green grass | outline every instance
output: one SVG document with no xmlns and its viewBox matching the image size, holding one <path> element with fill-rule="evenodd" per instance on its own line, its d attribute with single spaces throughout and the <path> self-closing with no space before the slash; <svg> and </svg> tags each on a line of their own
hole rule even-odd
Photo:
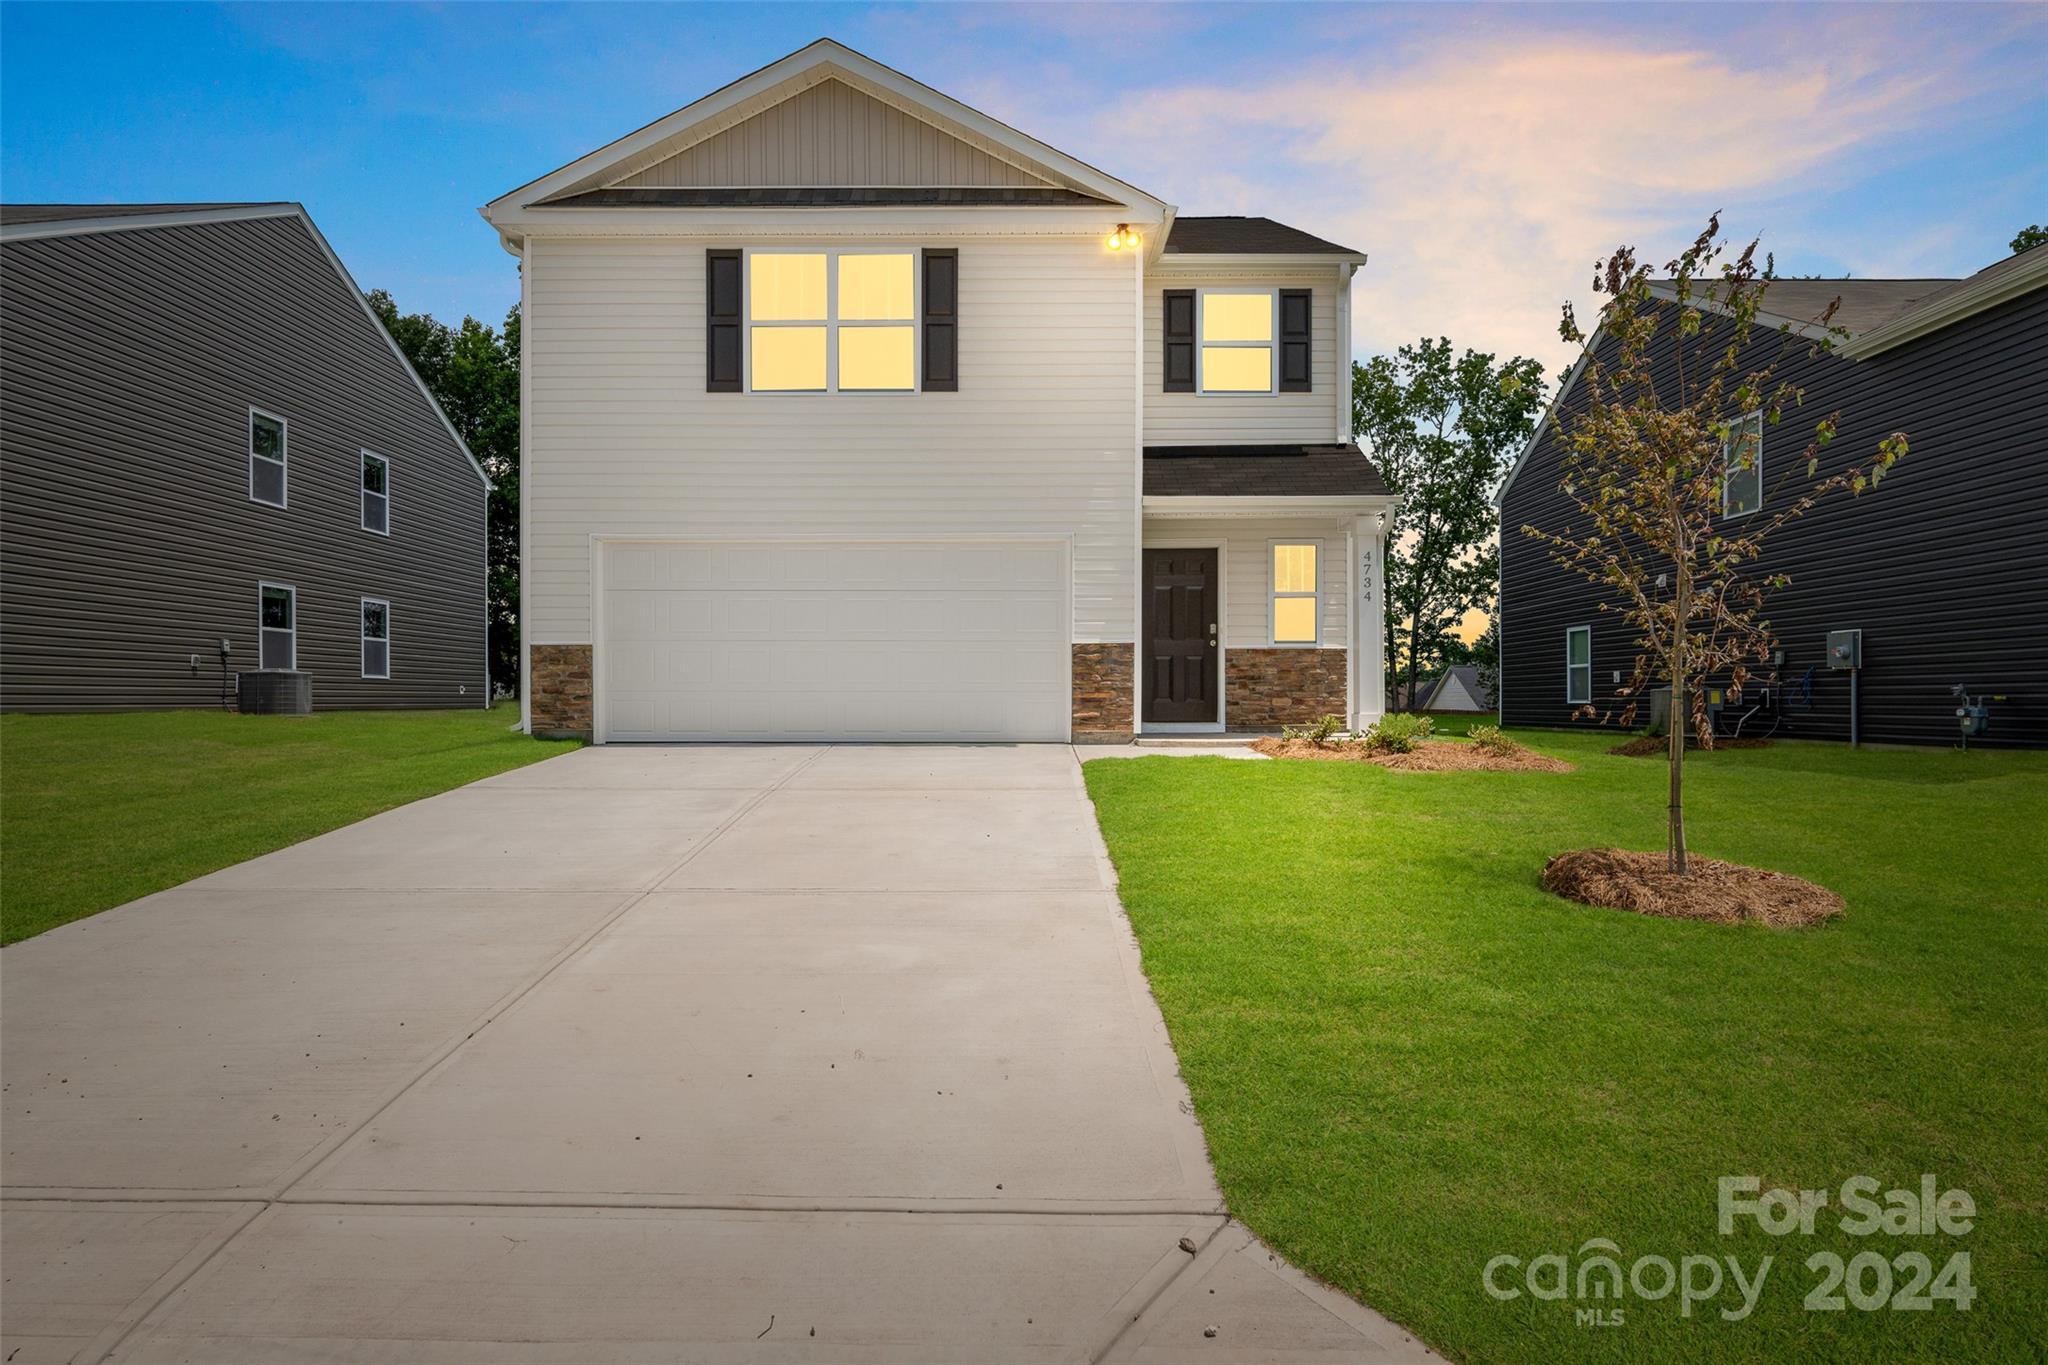
<svg viewBox="0 0 2048 1365">
<path fill-rule="evenodd" d="M 2048 759 L 2031 753 L 1872 751 L 1792 744 L 1688 759 L 1690 833 L 1697 853 L 1802 874 L 1845 895 L 1848 917 L 1815 931 L 1715 927 L 1582 907 L 1544 893 L 1537 876 L 1547 856 L 1581 846 L 1663 847 L 1663 763 L 1606 756 L 1614 736 L 1521 734 L 1526 743 L 1579 764 L 1573 775 L 1396 773 L 1365 764 L 1159 757 L 1091 762 L 1084 768 L 1143 952 L 1231 1208 L 1288 1258 L 1386 1313 L 1453 1357 L 1469 1360 L 2040 1360 L 2048 1355 L 2048 870 Z M 1481 1289 L 1489 1258 L 1565 1253 L 1576 1275 L 1582 1243 L 1601 1236 L 1619 1245 L 1624 1267 L 1647 1255 L 1775 1257 L 1756 1313 L 1740 1322 L 1630 1295 L 1622 1327 L 1575 1326 L 1574 1300 L 1497 1302 Z M 1977 1297 L 1971 1310 L 1805 1312 L 1811 1253 L 1971 1252 Z M 1924 1171 L 1973 1195 L 1981 1217 L 1965 1237 L 1855 1239 L 1838 1230 L 1840 1183 L 1858 1173 L 1912 1187 Z M 1717 1177 L 1747 1173 L 1775 1186 L 1829 1190 L 1815 1236 L 1717 1232 Z"/>
<path fill-rule="evenodd" d="M 575 748 L 575 743 L 537 741 L 511 730 L 517 708 L 504 705 L 489 711 L 319 713 L 308 717 L 252 716 L 210 711 L 0 716 L 0 942 L 12 942 L 429 795 Z"/>
</svg>

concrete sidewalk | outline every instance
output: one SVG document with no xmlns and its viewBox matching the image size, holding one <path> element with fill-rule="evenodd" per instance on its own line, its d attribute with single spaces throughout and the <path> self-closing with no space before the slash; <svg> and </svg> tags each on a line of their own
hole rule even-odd
<svg viewBox="0 0 2048 1365">
<path fill-rule="evenodd" d="M 5 1299 L 0 1354 L 6 1361 L 463 1362 L 1391 1360 L 1427 1354 L 1398 1328 L 1279 1264 L 1225 1214 L 1069 748 L 788 746 L 587 749 L 376 817 L 1 951 Z"/>
</svg>

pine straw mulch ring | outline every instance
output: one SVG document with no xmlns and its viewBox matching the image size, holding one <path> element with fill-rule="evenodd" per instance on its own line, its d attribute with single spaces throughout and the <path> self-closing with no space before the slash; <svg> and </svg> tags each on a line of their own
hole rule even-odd
<svg viewBox="0 0 2048 1365">
<path fill-rule="evenodd" d="M 1573 850 L 1553 857 L 1543 868 L 1541 883 L 1554 894 L 1589 905 L 1658 916 L 1727 924 L 1755 922 L 1783 928 L 1809 927 L 1846 913 L 1844 901 L 1830 890 L 1792 875 L 1699 857 L 1689 858 L 1690 875 L 1682 878 L 1667 871 L 1667 854 L 1606 848 Z"/>
<path fill-rule="evenodd" d="M 1488 750 L 1470 742 L 1425 741 L 1407 753 L 1375 750 L 1359 742 L 1335 741 L 1320 746 L 1309 741 L 1267 737 L 1252 742 L 1251 749 L 1273 758 L 1370 762 L 1386 768 L 1409 771 L 1441 772 L 1446 771 L 1530 771 L 1556 773 L 1575 771 L 1574 765 L 1514 745 L 1510 750 Z"/>
<path fill-rule="evenodd" d="M 1669 756 L 1669 740 L 1661 736 L 1641 736 L 1608 749 L 1609 755 L 1631 757 Z M 1757 737 L 1716 738 L 1713 748 L 1715 752 L 1725 749 L 1758 749 L 1772 747 L 1772 739 Z M 1687 752 L 1701 752 L 1697 742 L 1688 741 Z"/>
</svg>

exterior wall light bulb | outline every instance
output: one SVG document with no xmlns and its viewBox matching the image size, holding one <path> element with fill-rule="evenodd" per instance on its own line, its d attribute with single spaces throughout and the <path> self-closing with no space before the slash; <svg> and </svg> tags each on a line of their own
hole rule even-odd
<svg viewBox="0 0 2048 1365">
<path fill-rule="evenodd" d="M 1126 248 L 1135 248 L 1139 243 L 1139 235 L 1126 224 L 1119 224 L 1107 240 L 1108 249 L 1115 251 Z"/>
</svg>

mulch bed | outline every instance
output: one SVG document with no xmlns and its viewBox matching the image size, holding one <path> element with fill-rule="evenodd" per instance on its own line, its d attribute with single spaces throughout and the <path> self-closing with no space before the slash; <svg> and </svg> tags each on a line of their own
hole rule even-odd
<svg viewBox="0 0 2048 1365">
<path fill-rule="evenodd" d="M 1507 753 L 1484 750 L 1471 743 L 1427 741 L 1410 753 L 1374 752 L 1355 742 L 1334 742 L 1320 747 L 1305 741 L 1266 737 L 1252 742 L 1252 749 L 1273 758 L 1369 762 L 1395 770 L 1433 772 L 1456 771 L 1532 771 L 1558 773 L 1575 771 L 1574 765 L 1520 748 Z"/>
<path fill-rule="evenodd" d="M 1608 751 L 1611 755 L 1635 757 L 1668 756 L 1669 744 L 1666 738 L 1658 736 L 1642 736 L 1613 747 Z M 1770 747 L 1774 741 L 1763 738 L 1751 737 L 1747 738 L 1717 738 L 1713 746 L 1714 750 L 1731 749 L 1758 749 Z M 1689 741 L 1686 748 L 1691 752 L 1700 752 L 1696 741 Z"/>
<path fill-rule="evenodd" d="M 1665 917 L 1699 920 L 1718 924 L 1755 923 L 1791 928 L 1812 926 L 1845 913 L 1844 901 L 1830 890 L 1791 875 L 1698 857 L 1689 857 L 1690 876 L 1680 877 L 1668 873 L 1666 853 L 1609 849 L 1583 849 L 1560 854 L 1547 863 L 1540 878 L 1547 889 L 1560 896 L 1594 906 Z"/>
</svg>

